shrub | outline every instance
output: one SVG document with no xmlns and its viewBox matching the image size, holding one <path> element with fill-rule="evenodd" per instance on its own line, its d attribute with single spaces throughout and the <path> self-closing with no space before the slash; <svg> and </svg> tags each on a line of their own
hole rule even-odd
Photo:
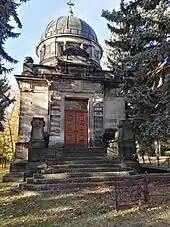
<svg viewBox="0 0 170 227">
<path fill-rule="evenodd" d="M 170 156 L 170 150 L 166 151 L 164 153 L 165 156 Z"/>
</svg>

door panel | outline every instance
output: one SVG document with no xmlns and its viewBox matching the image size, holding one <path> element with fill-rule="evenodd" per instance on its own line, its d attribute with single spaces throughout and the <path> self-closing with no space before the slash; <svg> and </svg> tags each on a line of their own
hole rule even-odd
<svg viewBox="0 0 170 227">
<path fill-rule="evenodd" d="M 79 144 L 83 144 L 81 145 L 85 144 L 84 145 L 88 143 L 88 115 L 87 110 L 82 110 L 84 111 L 77 111 L 76 114 L 76 132 L 77 130 L 76 137 L 76 143 Z"/>
<path fill-rule="evenodd" d="M 88 111 L 86 110 L 66 110 L 65 113 L 65 144 L 85 145 L 89 144 L 88 143 Z"/>
<path fill-rule="evenodd" d="M 75 125 L 76 127 L 75 120 L 75 112 L 73 111 L 65 111 L 65 143 L 68 144 L 74 144 L 76 143 L 76 139 L 75 130 L 76 130 Z"/>
</svg>

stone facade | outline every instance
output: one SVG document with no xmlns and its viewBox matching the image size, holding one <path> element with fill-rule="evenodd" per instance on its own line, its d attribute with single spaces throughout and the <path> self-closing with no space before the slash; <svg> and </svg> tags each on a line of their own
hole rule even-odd
<svg viewBox="0 0 170 227">
<path fill-rule="evenodd" d="M 117 80 L 112 72 L 108 71 L 103 71 L 100 65 L 100 60 L 102 56 L 103 52 L 96 35 L 92 28 L 85 22 L 78 18 L 70 16 L 68 17 L 62 17 L 55 21 L 49 24 L 36 49 L 37 54 L 40 60 L 39 64 L 34 64 L 32 57 L 26 57 L 23 66 L 22 74 L 16 76 L 19 86 L 21 97 L 19 129 L 19 138 L 16 148 L 15 159 L 17 163 L 24 160 L 28 160 L 28 151 L 31 134 L 31 122 L 33 118 L 39 118 L 44 119 L 45 125 L 44 131 L 49 137 L 49 147 L 58 147 L 65 146 L 65 112 L 67 99 L 84 100 L 87 102 L 86 112 L 88 121 L 86 126 L 88 133 L 87 146 L 100 146 L 102 136 L 105 130 L 115 128 L 116 130 L 119 121 L 125 119 L 125 102 L 123 98 L 118 96 L 121 81 Z M 61 26 L 66 26 L 66 28 Z"/>
<path fill-rule="evenodd" d="M 23 79 L 19 80 L 20 96 L 20 106 L 19 127 L 19 138 L 16 147 L 17 152 L 16 153 L 16 159 L 27 159 L 28 155 L 27 153 L 28 151 L 28 142 L 30 141 L 31 131 L 31 122 L 33 117 L 39 117 L 44 118 L 45 122 L 46 122 L 45 131 L 48 131 L 47 126 L 49 120 L 48 117 L 48 110 L 49 94 L 47 82 L 42 80 L 43 81 L 37 80 L 33 80 L 27 76 L 27 78 L 22 80 Z"/>
<path fill-rule="evenodd" d="M 62 80 L 54 81 L 53 84 L 53 89 L 52 93 L 56 95 L 55 98 L 55 103 L 52 96 L 52 100 L 51 108 L 50 133 L 50 141 L 51 143 L 53 139 L 60 144 L 64 145 L 64 119 L 65 103 L 64 103 L 66 98 L 78 98 L 87 99 L 88 101 L 88 126 L 90 133 L 89 137 L 89 141 L 94 140 L 94 138 L 100 135 L 103 131 L 103 95 L 104 97 L 103 90 L 103 86 L 99 83 L 91 81 L 76 80 L 70 79 L 72 80 L 60 79 Z"/>
<path fill-rule="evenodd" d="M 33 117 L 43 117 L 46 123 L 45 130 L 50 136 L 50 145 L 55 145 L 64 146 L 64 123 L 65 101 L 66 98 L 80 98 L 88 100 L 88 128 L 89 133 L 88 140 L 94 142 L 94 140 L 99 139 L 106 129 L 111 128 L 116 128 L 119 121 L 125 119 L 125 103 L 123 98 L 117 96 L 118 90 L 117 88 L 107 89 L 107 85 L 103 81 L 86 79 L 86 80 L 74 78 L 65 78 L 62 76 L 55 78 L 55 76 L 47 78 L 43 78 L 44 74 L 40 75 L 40 74 L 32 76 L 27 74 L 26 76 L 22 75 L 23 76 L 16 76 L 19 83 L 21 94 L 21 107 L 19 129 L 18 150 L 22 143 L 22 150 L 27 148 L 23 148 L 24 144 L 28 143 L 30 139 L 31 127 L 30 123 Z M 36 69 L 39 73 L 43 72 L 42 67 L 40 72 Z M 48 74 L 52 75 L 50 69 Z M 47 69 L 43 69 L 47 71 Z"/>
</svg>

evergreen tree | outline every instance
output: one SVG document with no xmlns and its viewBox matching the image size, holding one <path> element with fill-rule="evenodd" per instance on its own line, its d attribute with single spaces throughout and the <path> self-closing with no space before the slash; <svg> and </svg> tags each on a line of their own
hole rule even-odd
<svg viewBox="0 0 170 227">
<path fill-rule="evenodd" d="M 10 88 L 7 81 L 6 77 L 2 78 L 0 80 L 0 122 L 4 120 L 5 120 L 4 117 L 4 113 L 6 109 L 11 103 L 12 101 L 13 103 L 13 100 L 9 98 L 9 93 L 8 93 Z M 0 131 L 2 130 L 2 126 L 0 123 Z"/>
<path fill-rule="evenodd" d="M 4 46 L 5 43 L 8 38 L 16 38 L 21 34 L 13 32 L 14 27 L 10 25 L 10 22 L 12 18 L 16 23 L 16 24 L 19 28 L 23 28 L 20 20 L 18 16 L 17 10 L 20 5 L 21 2 L 25 2 L 29 0 L 0 0 L 0 123 L 4 118 L 4 112 L 6 108 L 13 100 L 10 100 L 8 93 L 10 87 L 8 84 L 8 82 L 4 76 L 12 71 L 12 69 L 9 69 L 5 67 L 4 62 L 17 63 L 17 60 L 14 59 L 5 51 Z"/>
<path fill-rule="evenodd" d="M 11 72 L 11 69 L 7 69 L 2 62 L 4 60 L 11 63 L 17 63 L 17 60 L 14 59 L 5 51 L 4 46 L 5 43 L 8 38 L 16 38 L 21 34 L 13 32 L 14 27 L 10 25 L 10 22 L 12 18 L 16 23 L 19 28 L 22 28 L 22 25 L 20 20 L 18 16 L 17 10 L 20 5 L 21 2 L 25 2 L 29 0 L 0 0 L 0 74 L 4 73 L 8 73 Z"/>
<path fill-rule="evenodd" d="M 118 11 L 114 10 L 111 12 L 103 9 L 102 16 L 108 20 L 108 27 L 111 34 L 111 39 L 105 42 L 109 47 L 108 63 L 109 67 L 113 69 L 117 77 L 123 77 L 124 83 L 122 87 L 122 95 L 125 96 L 127 108 L 127 116 L 135 125 L 137 139 L 142 149 L 150 148 L 155 140 L 165 140 L 169 132 L 169 124 L 168 126 L 169 117 L 167 110 L 168 95 L 166 95 L 169 78 L 168 68 L 170 53 L 170 44 L 169 40 L 170 30 L 170 1 L 166 0 L 134 0 L 126 3 L 122 0 Z"/>
</svg>

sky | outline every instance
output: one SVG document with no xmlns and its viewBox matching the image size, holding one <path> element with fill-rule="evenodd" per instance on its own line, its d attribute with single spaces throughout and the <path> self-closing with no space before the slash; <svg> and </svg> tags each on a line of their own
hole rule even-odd
<svg viewBox="0 0 170 227">
<path fill-rule="evenodd" d="M 41 36 L 49 22 L 56 19 L 61 16 L 67 15 L 68 13 L 67 0 L 30 0 L 29 2 L 22 4 L 18 11 L 19 17 L 23 25 L 23 29 L 16 29 L 15 31 L 22 33 L 17 39 L 8 39 L 5 46 L 6 51 L 13 57 L 19 61 L 16 65 L 8 65 L 14 68 L 14 71 L 8 77 L 12 85 L 12 88 L 16 88 L 17 84 L 14 78 L 14 75 L 20 75 L 22 72 L 22 67 L 23 61 L 26 56 L 31 56 L 34 60 L 35 64 L 39 62 L 37 57 L 35 53 L 35 48 L 39 41 Z M 105 19 L 101 17 L 101 13 L 102 9 L 106 9 L 110 10 L 119 8 L 120 0 L 72 0 L 75 5 L 73 10 L 75 16 L 79 17 L 87 22 L 95 31 L 98 37 L 99 43 L 104 47 L 104 40 L 107 39 L 108 34 L 107 23 Z"/>
</svg>

